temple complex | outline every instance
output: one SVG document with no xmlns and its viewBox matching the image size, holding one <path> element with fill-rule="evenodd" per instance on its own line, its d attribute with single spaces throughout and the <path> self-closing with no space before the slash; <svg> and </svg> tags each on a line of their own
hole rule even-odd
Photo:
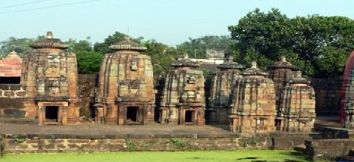
<svg viewBox="0 0 354 162">
<path fill-rule="evenodd" d="M 35 42 L 30 46 L 33 48 L 33 52 L 27 54 L 22 67 L 21 84 L 26 86 L 26 100 L 24 104 L 26 109 L 26 117 L 38 119 L 38 123 L 41 125 L 46 124 L 58 124 L 63 125 L 71 123 L 77 123 L 79 120 L 79 109 L 77 106 L 78 99 L 77 84 L 78 77 L 77 68 L 76 55 L 67 51 L 68 46 L 59 40 L 54 38 L 52 33 L 49 31 L 44 39 Z"/>
<path fill-rule="evenodd" d="M 121 125 L 128 124 L 146 124 L 154 120 L 154 96 L 153 69 L 150 56 L 140 54 L 146 50 L 146 48 L 139 45 L 128 38 L 124 38 L 126 39 L 110 46 L 110 48 L 113 52 L 105 55 L 105 57 L 102 63 L 99 75 L 99 82 L 95 105 L 96 109 L 96 121 L 100 123 L 108 123 Z"/>
<path fill-rule="evenodd" d="M 213 77 L 212 82 L 210 93 L 208 100 L 208 106 L 206 112 L 208 120 L 212 123 L 225 124 L 229 124 L 229 117 L 231 108 L 230 106 L 231 102 L 232 90 L 236 79 L 242 78 L 241 71 L 243 68 L 243 66 L 233 61 L 233 57 L 230 55 L 226 57 L 224 63 L 217 66 L 218 70 L 219 69 Z"/>
<path fill-rule="evenodd" d="M 310 82 L 301 76 L 301 72 L 297 71 L 292 79 L 291 78 L 283 88 L 283 92 L 281 94 L 280 101 L 278 119 L 280 119 L 280 128 L 279 130 L 291 132 L 309 132 L 313 129 L 316 115 L 315 110 L 315 93 L 313 88 L 310 84 Z"/>
<path fill-rule="evenodd" d="M 205 114 L 204 82 L 203 70 L 198 69 L 199 64 L 190 60 L 186 54 L 183 58 L 178 58 L 178 60 L 171 64 L 171 69 L 167 73 L 164 83 L 160 106 L 160 119 L 159 119 L 161 123 L 176 124 L 188 124 L 201 125 L 205 124 L 204 114 Z"/>
<path fill-rule="evenodd" d="M 230 119 L 231 121 L 230 125 L 231 131 L 244 134 L 265 133 L 269 133 L 275 131 L 275 118 L 276 112 L 274 83 L 271 79 L 267 78 L 268 74 L 260 70 L 257 66 L 257 62 L 252 62 L 252 66 L 242 72 L 243 78 L 237 79 L 234 85 L 232 106 L 231 111 Z"/>
</svg>

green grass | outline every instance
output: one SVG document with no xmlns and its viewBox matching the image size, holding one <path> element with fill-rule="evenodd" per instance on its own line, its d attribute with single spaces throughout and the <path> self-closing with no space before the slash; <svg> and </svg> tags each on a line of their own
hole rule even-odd
<svg viewBox="0 0 354 162">
<path fill-rule="evenodd" d="M 107 153 L 109 152 L 101 153 L 43 153 L 37 154 L 33 153 L 19 154 L 6 154 L 4 157 L 0 158 L 0 162 L 130 162 L 128 161 L 137 162 L 141 161 L 144 162 L 214 162 L 234 162 L 238 161 L 242 162 L 251 161 L 264 161 L 273 162 L 277 161 L 282 162 L 306 162 L 305 157 L 294 151 L 282 151 L 278 150 L 274 151 L 270 150 L 238 150 L 234 151 L 206 151 L 184 152 L 125 152 Z"/>
</svg>

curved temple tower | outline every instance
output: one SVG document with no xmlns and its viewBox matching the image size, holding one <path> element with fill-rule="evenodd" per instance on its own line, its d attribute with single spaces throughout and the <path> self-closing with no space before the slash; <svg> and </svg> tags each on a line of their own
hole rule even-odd
<svg viewBox="0 0 354 162">
<path fill-rule="evenodd" d="M 353 51 L 348 58 L 346 62 L 345 69 L 343 76 L 342 91 L 342 99 L 341 104 L 340 121 L 344 123 L 344 127 L 349 128 L 354 128 L 354 51 Z"/>
<path fill-rule="evenodd" d="M 269 66 L 270 72 L 269 76 L 272 80 L 273 79 L 275 86 L 276 96 L 280 96 L 284 86 L 286 85 L 289 80 L 293 78 L 295 73 L 298 68 L 286 60 L 286 57 L 282 56 L 279 61 L 275 62 L 273 65 Z"/>
<path fill-rule="evenodd" d="M 230 102 L 232 94 L 232 90 L 236 79 L 242 78 L 241 73 L 243 66 L 233 61 L 232 55 L 231 55 L 226 58 L 224 63 L 217 66 L 219 70 L 214 76 L 212 81 L 212 85 L 208 102 L 207 112 L 209 121 L 213 123 L 224 124 L 229 124 L 230 106 L 231 102 Z"/>
<path fill-rule="evenodd" d="M 274 84 L 272 80 L 267 77 L 268 74 L 264 72 L 257 68 L 256 62 L 252 62 L 252 67 L 247 69 L 242 72 L 243 78 L 237 79 L 234 86 L 233 97 L 233 103 L 230 117 L 231 121 L 230 126 L 232 132 L 236 132 L 246 134 L 263 133 L 267 133 L 275 131 L 275 125 L 274 121 L 276 112 L 275 111 L 275 93 Z"/>
<path fill-rule="evenodd" d="M 168 72 L 165 79 L 165 83 L 163 87 L 163 95 L 161 96 L 160 111 L 160 123 L 183 124 L 190 124 L 201 125 L 205 124 L 204 114 L 205 112 L 204 84 L 204 78 L 202 70 L 198 69 L 199 65 L 195 62 L 190 61 L 187 55 L 185 55 L 184 58 L 179 58 L 175 63 L 171 64 L 172 69 Z"/>
<path fill-rule="evenodd" d="M 78 97 L 77 92 L 78 94 L 77 82 L 78 78 L 76 56 L 74 53 L 67 52 L 68 45 L 66 45 L 58 39 L 53 38 L 53 33 L 48 32 L 45 39 L 35 42 L 30 46 L 33 48 L 33 52 L 29 53 L 23 62 L 21 83 L 27 87 L 27 101 L 25 101 L 26 112 L 26 116 L 32 118 L 38 118 L 39 125 L 48 124 L 60 124 L 64 125 L 68 123 L 75 123 L 79 121 L 79 108 L 77 107 Z"/>
<path fill-rule="evenodd" d="M 289 80 L 293 78 L 295 73 L 298 68 L 286 60 L 286 57 L 282 56 L 279 61 L 275 62 L 273 65 L 269 66 L 270 72 L 270 73 L 269 77 L 274 81 L 276 97 L 276 108 L 278 116 L 278 117 L 281 116 L 280 108 L 279 107 L 282 101 L 281 102 L 280 98 L 282 95 L 283 89 L 288 82 Z M 276 121 L 277 130 L 280 130 L 281 121 L 282 120 L 277 118 Z"/>
<path fill-rule="evenodd" d="M 290 79 L 284 88 L 282 93 L 280 106 L 279 107 L 279 119 L 281 119 L 281 125 L 280 130 L 284 131 L 293 132 L 310 132 L 314 126 L 315 118 L 316 117 L 315 110 L 315 93 L 313 87 L 310 86 L 310 82 L 301 76 L 301 72 L 297 71 L 292 79 Z"/>
<path fill-rule="evenodd" d="M 96 121 L 100 123 L 115 123 L 120 125 L 127 124 L 145 124 L 153 121 L 154 117 L 153 105 L 154 101 L 153 70 L 150 57 L 139 53 L 146 50 L 146 48 L 141 46 L 128 38 L 124 38 L 126 39 L 110 46 L 110 49 L 114 51 L 106 55 L 102 63 L 99 78 L 99 86 L 96 98 Z"/>
</svg>

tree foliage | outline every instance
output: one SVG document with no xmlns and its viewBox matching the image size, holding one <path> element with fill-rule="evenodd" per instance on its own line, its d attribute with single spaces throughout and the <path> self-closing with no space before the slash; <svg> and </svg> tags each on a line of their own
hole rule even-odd
<svg viewBox="0 0 354 162">
<path fill-rule="evenodd" d="M 109 46 L 117 42 L 122 41 L 126 36 L 127 38 L 127 35 L 119 32 L 115 32 L 114 34 L 108 36 L 104 41 L 105 42 L 99 43 L 95 43 L 94 46 L 94 51 L 97 52 L 105 54 L 110 52 Z"/>
<path fill-rule="evenodd" d="M 103 58 L 103 54 L 98 52 L 93 51 L 93 49 L 91 43 L 87 40 L 81 40 L 77 41 L 73 40 L 70 40 L 65 43 L 69 45 L 69 50 L 70 52 L 74 52 L 76 54 L 78 67 L 78 72 L 82 74 L 88 74 L 95 73 L 99 72 L 101 64 Z"/>
<path fill-rule="evenodd" d="M 84 74 L 96 73 L 99 72 L 101 64 L 103 57 L 103 55 L 99 53 L 92 51 L 80 51 L 76 53 L 77 58 L 78 70 L 79 73 Z"/>
<path fill-rule="evenodd" d="M 285 15 L 281 14 L 279 10 L 273 9 L 267 13 L 261 12 L 258 8 L 241 19 L 237 25 L 229 26 L 232 38 L 236 41 L 233 46 L 234 54 L 240 63 L 248 64 L 255 59 L 262 66 L 266 66 L 272 63 L 272 61 L 276 60 L 282 55 L 286 56 L 306 74 L 311 76 L 324 77 L 341 75 L 345 61 L 349 53 L 354 47 L 354 20 L 344 17 L 334 16 L 330 17 L 314 15 L 306 17 L 301 17 L 289 18 Z"/>
<path fill-rule="evenodd" d="M 18 38 L 10 37 L 9 39 L 4 41 L 0 42 L 0 57 L 4 57 L 5 56 L 12 51 L 16 51 L 20 56 L 24 56 L 24 55 L 32 50 L 33 49 L 29 46 L 33 43 L 34 39 L 26 38 Z"/>
<path fill-rule="evenodd" d="M 176 49 L 167 45 L 158 42 L 154 40 L 146 40 L 148 41 L 144 41 L 143 44 L 147 49 L 146 54 L 150 56 L 151 58 L 154 70 L 154 73 L 156 76 L 168 70 L 169 69 L 171 64 L 175 59 L 180 52 Z"/>
<path fill-rule="evenodd" d="M 189 38 L 189 40 L 179 45 L 176 46 L 178 50 L 188 54 L 191 58 L 205 58 L 206 56 L 206 51 L 209 47 L 209 49 L 226 50 L 233 42 L 229 36 L 205 36 L 195 39 Z"/>
</svg>

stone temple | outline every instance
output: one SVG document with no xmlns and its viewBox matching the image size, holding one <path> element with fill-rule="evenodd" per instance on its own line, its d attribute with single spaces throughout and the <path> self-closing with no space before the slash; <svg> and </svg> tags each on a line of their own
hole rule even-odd
<svg viewBox="0 0 354 162">
<path fill-rule="evenodd" d="M 208 115 L 208 120 L 212 123 L 225 124 L 229 124 L 229 118 L 231 107 L 230 108 L 231 101 L 232 91 L 235 81 L 236 80 L 242 77 L 241 72 L 243 66 L 233 61 L 232 55 L 228 55 L 223 64 L 218 65 L 217 68 L 219 69 L 214 76 L 212 80 L 212 84 L 208 101 L 208 106 L 206 112 Z"/>
<path fill-rule="evenodd" d="M 26 94 L 26 90 L 25 86 L 21 85 L 20 82 L 21 75 L 22 59 L 18 56 L 16 52 L 12 51 L 6 58 L 0 58 L 0 104 L 0 119 L 11 118 L 24 118 L 26 114 L 26 111 L 23 106 L 23 101 Z"/>
<path fill-rule="evenodd" d="M 275 118 L 276 112 L 274 83 L 271 79 L 267 78 L 268 74 L 264 72 L 257 68 L 256 62 L 252 62 L 252 66 L 242 72 L 243 78 L 237 79 L 234 85 L 232 106 L 231 111 L 230 119 L 231 121 L 230 125 L 231 131 L 244 134 L 265 133 L 269 133 L 275 131 Z"/>
<path fill-rule="evenodd" d="M 67 51 L 68 46 L 59 40 L 54 38 L 52 33 L 49 31 L 44 39 L 34 42 L 31 46 L 34 50 L 28 54 L 24 61 L 22 69 L 21 82 L 26 88 L 26 100 L 24 104 L 26 111 L 26 116 L 29 118 L 37 118 L 40 125 L 47 124 L 59 124 L 64 125 L 70 123 L 75 123 L 79 121 L 79 108 L 77 107 L 78 97 L 78 92 L 77 83 L 78 77 L 77 68 L 76 55 Z"/>
<path fill-rule="evenodd" d="M 161 123 L 176 124 L 185 124 L 204 125 L 205 123 L 204 115 L 205 111 L 204 84 L 205 78 L 204 80 L 203 71 L 198 68 L 199 64 L 190 60 L 186 54 L 183 58 L 180 58 L 175 62 L 171 64 L 171 69 L 166 75 L 162 92 L 160 107 L 160 119 L 159 119 Z"/>
<path fill-rule="evenodd" d="M 269 77 L 274 81 L 276 96 L 276 106 L 277 112 L 279 115 L 277 116 L 281 116 L 280 113 L 280 109 L 279 107 L 282 101 L 280 99 L 281 95 L 282 97 L 283 88 L 287 83 L 288 81 L 294 77 L 295 72 L 298 68 L 286 60 L 286 57 L 282 56 L 279 61 L 275 62 L 273 65 L 269 66 Z M 280 125 L 280 120 L 282 119 L 276 119 L 276 124 L 279 131 Z"/>
<path fill-rule="evenodd" d="M 301 72 L 297 71 L 292 79 L 289 79 L 287 83 L 284 87 L 281 94 L 280 101 L 278 119 L 280 119 L 280 129 L 278 130 L 293 132 L 309 132 L 313 129 L 316 115 L 315 110 L 315 93 L 313 88 L 310 84 L 310 82 L 301 76 Z"/>
<path fill-rule="evenodd" d="M 99 83 L 95 106 L 96 108 L 96 121 L 100 123 L 111 123 L 120 125 L 129 124 L 146 124 L 154 120 L 154 96 L 153 69 L 150 56 L 140 54 L 147 49 L 140 46 L 132 40 L 128 38 L 124 38 L 126 39 L 110 46 L 110 48 L 113 52 L 106 55 L 102 63 L 99 75 Z"/>
<path fill-rule="evenodd" d="M 340 116 L 341 120 L 344 124 L 344 127 L 352 129 L 354 128 L 354 51 L 353 51 L 347 60 L 344 73 L 343 75 L 342 92 L 342 102 Z"/>
</svg>

